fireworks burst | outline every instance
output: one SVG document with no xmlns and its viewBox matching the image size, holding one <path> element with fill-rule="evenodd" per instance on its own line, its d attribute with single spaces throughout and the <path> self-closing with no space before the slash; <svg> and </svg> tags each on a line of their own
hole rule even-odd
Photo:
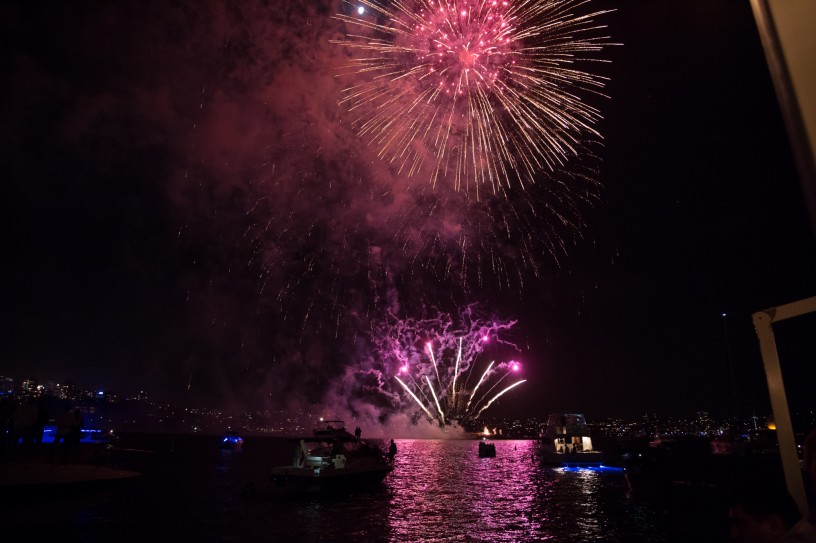
<svg viewBox="0 0 816 543">
<path fill-rule="evenodd" d="M 582 61 L 602 61 L 595 56 L 607 43 L 594 19 L 606 11 L 580 14 L 587 0 L 361 0 L 347 13 L 335 16 L 355 31 L 334 42 L 350 49 L 355 55 L 347 69 L 364 80 L 345 89 L 343 101 L 356 115 L 355 126 L 401 174 L 413 175 L 426 170 L 433 186 L 442 178 L 451 178 L 455 189 L 475 193 L 477 200 L 485 186 L 495 194 L 505 194 L 516 181 L 521 189 L 541 171 L 553 171 L 580 153 L 585 139 L 601 139 L 594 127 L 601 114 L 579 96 L 586 92 L 600 94 L 606 79 L 580 69 Z"/>
<path fill-rule="evenodd" d="M 385 372 L 390 372 L 405 393 L 408 404 L 419 408 L 419 414 L 440 425 L 463 424 L 476 419 L 501 396 L 523 383 L 525 379 L 510 381 L 521 369 L 521 364 L 514 360 L 508 362 L 481 364 L 482 354 L 493 344 L 498 343 L 517 349 L 514 345 L 500 338 L 499 334 L 513 326 L 516 321 L 504 322 L 489 321 L 473 316 L 473 306 L 469 306 L 460 316 L 460 322 L 456 326 L 449 315 L 443 314 L 424 320 L 397 320 L 381 326 L 375 339 Z"/>
</svg>

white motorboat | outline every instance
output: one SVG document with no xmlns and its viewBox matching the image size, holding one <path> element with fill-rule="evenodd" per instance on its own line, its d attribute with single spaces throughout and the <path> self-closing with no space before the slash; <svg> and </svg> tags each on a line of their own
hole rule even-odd
<svg viewBox="0 0 816 543">
<path fill-rule="evenodd" d="M 341 491 L 351 491 L 364 487 L 379 484 L 393 469 L 393 460 L 386 456 L 379 448 L 347 432 L 342 421 L 325 421 L 326 426 L 315 430 L 314 435 L 293 439 L 293 459 L 291 464 L 272 468 L 268 485 L 261 489 L 250 486 L 247 490 L 247 495 L 265 497 L 285 496 L 293 494 Z"/>
</svg>

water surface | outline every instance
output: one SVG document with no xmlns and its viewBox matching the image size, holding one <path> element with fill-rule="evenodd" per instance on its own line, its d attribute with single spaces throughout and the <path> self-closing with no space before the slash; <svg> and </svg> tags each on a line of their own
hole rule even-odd
<svg viewBox="0 0 816 543">
<path fill-rule="evenodd" d="M 717 507 L 720 492 L 704 481 L 675 486 L 670 499 L 657 502 L 635 501 L 627 497 L 623 471 L 554 468 L 540 465 L 534 455 L 535 441 L 496 441 L 496 458 L 479 458 L 476 440 L 398 440 L 396 467 L 380 487 L 339 497 L 291 499 L 278 501 L 245 499 L 241 492 L 247 482 L 265 482 L 269 466 L 289 463 L 291 446 L 284 439 L 247 437 L 243 451 L 219 451 L 217 436 L 152 436 L 137 445 L 155 452 L 120 459 L 139 464 L 144 477 L 69 520 L 50 524 L 45 518 L 39 535 L 57 531 L 62 541 L 102 542 L 154 541 L 409 542 L 616 542 L 625 543 L 691 541 L 701 543 L 725 540 L 725 517 Z"/>
</svg>

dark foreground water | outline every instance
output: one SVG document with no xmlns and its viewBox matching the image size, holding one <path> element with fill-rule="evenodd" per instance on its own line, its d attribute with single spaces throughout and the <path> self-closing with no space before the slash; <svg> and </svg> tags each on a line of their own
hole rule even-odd
<svg viewBox="0 0 816 543">
<path fill-rule="evenodd" d="M 248 482 L 263 483 L 269 466 L 288 463 L 291 447 L 284 439 L 247 437 L 243 451 L 229 452 L 218 450 L 218 436 L 141 436 L 132 438 L 127 447 L 154 451 L 121 453 L 110 461 L 142 471 L 143 477 L 67 518 L 50 518 L 44 510 L 41 521 L 0 540 L 104 542 L 181 541 L 214 542 L 249 541 L 314 542 L 619 542 L 623 543 L 692 541 L 700 543 L 726 540 L 725 514 L 720 501 L 726 485 L 734 482 L 734 473 L 728 465 L 713 465 L 710 461 L 690 463 L 677 470 L 669 494 L 661 499 L 638 500 L 627 497 L 627 487 L 622 470 L 568 470 L 541 466 L 534 458 L 534 441 L 496 441 L 496 458 L 478 458 L 476 440 L 399 440 L 396 467 L 381 487 L 340 497 L 291 499 L 282 501 L 254 500 L 242 497 L 241 491 Z"/>
</svg>

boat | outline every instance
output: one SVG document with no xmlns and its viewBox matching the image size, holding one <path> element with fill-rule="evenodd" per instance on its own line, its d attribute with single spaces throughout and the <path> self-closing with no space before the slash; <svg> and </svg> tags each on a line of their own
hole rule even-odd
<svg viewBox="0 0 816 543">
<path fill-rule="evenodd" d="M 711 454 L 719 456 L 727 456 L 740 455 L 745 453 L 745 438 L 734 430 L 726 430 L 725 432 L 714 436 L 710 442 Z"/>
<path fill-rule="evenodd" d="M 292 464 L 273 467 L 270 471 L 269 483 L 261 489 L 251 483 L 245 490 L 246 497 L 283 497 L 300 494 L 311 494 L 327 492 L 344 492 L 377 485 L 394 469 L 393 458 L 384 454 L 380 448 L 358 438 L 346 431 L 343 421 L 325 421 L 325 426 L 314 430 L 313 435 L 289 440 L 293 445 Z"/>
<path fill-rule="evenodd" d="M 660 428 L 656 428 L 654 434 L 654 438 L 649 441 L 649 446 L 653 448 L 670 448 L 678 443 L 677 438 L 673 436 L 668 432 Z"/>
<path fill-rule="evenodd" d="M 478 451 L 479 457 L 495 457 L 496 453 L 495 444 L 491 443 L 488 443 L 484 441 L 479 441 Z"/>
<path fill-rule="evenodd" d="M 45 521 L 51 522 L 68 521 L 83 510 L 96 506 L 110 498 L 117 490 L 140 479 L 142 473 L 89 463 L 56 463 L 35 459 L 0 462 L 0 523 L 5 529 L 40 525 Z"/>
<path fill-rule="evenodd" d="M 111 437 L 113 437 L 113 430 L 103 431 L 102 429 L 92 428 L 83 428 L 80 429 L 80 443 L 92 443 L 96 444 L 103 443 L 108 443 Z M 41 443 L 52 444 L 56 439 L 57 426 L 53 424 L 46 424 L 43 428 Z"/>
<path fill-rule="evenodd" d="M 244 440 L 239 434 L 239 433 L 233 430 L 229 430 L 221 437 L 220 448 L 223 450 L 239 450 L 242 448 Z"/>
<path fill-rule="evenodd" d="M 604 458 L 603 453 L 594 449 L 584 415 L 569 413 L 558 413 L 549 415 L 546 428 L 539 442 L 537 453 L 543 464 L 567 467 L 589 467 L 602 465 Z"/>
</svg>

